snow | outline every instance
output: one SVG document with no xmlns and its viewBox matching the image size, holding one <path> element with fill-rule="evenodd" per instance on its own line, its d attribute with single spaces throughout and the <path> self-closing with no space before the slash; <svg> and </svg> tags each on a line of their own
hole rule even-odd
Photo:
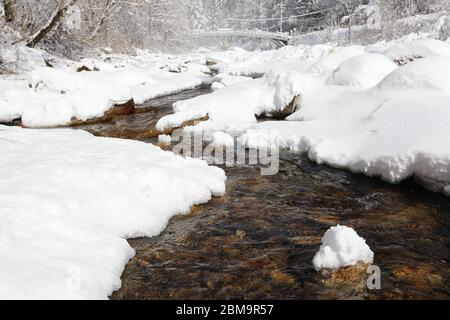
<svg viewBox="0 0 450 320">
<path fill-rule="evenodd" d="M 329 73 L 334 71 L 341 63 L 350 58 L 364 53 L 364 48 L 359 46 L 351 46 L 349 47 L 342 47 L 337 49 L 329 55 L 326 55 L 311 66 L 310 72 L 320 75 Z"/>
<path fill-rule="evenodd" d="M 329 229 L 322 238 L 322 244 L 319 251 L 315 256 L 313 260 L 313 265 L 317 272 L 323 269 L 334 270 L 343 267 L 351 266 L 355 265 L 359 262 L 369 264 L 373 263 L 374 254 L 366 243 L 366 240 L 359 236 L 354 229 L 344 226 L 338 225 Z"/>
<path fill-rule="evenodd" d="M 224 52 L 212 52 L 208 54 L 208 60 L 217 62 L 218 64 L 211 67 L 213 70 L 235 76 L 262 77 L 276 67 L 285 67 L 289 65 L 299 70 L 306 70 L 315 62 L 319 59 L 329 54 L 334 49 L 330 46 L 326 45 L 317 45 L 313 46 L 287 46 L 277 50 L 259 51 L 251 52 L 238 48 L 234 48 Z"/>
<path fill-rule="evenodd" d="M 5 71 L 9 73 L 22 73 L 31 71 L 37 67 L 42 67 L 46 65 L 44 54 L 41 50 L 29 48 L 29 47 L 19 45 L 13 46 L 2 43 L 0 47 L 0 59 L 1 63 L 0 67 L 0 71 Z"/>
<path fill-rule="evenodd" d="M 191 206 L 207 202 L 214 196 L 222 196 L 225 191 L 225 174 L 221 169 L 208 166 L 204 161 L 176 156 L 149 144 L 133 141 L 95 137 L 83 131 L 54 129 L 38 131 L 13 127 L 0 126 L 0 148 L 3 152 L 0 161 L 0 200 L 0 299 L 105 299 L 121 286 L 120 277 L 125 265 L 135 253 L 125 239 L 144 236 L 155 236 L 163 230 L 172 216 L 189 212 Z"/>
<path fill-rule="evenodd" d="M 437 55 L 450 57 L 450 44 L 438 40 L 432 39 L 420 39 L 418 40 L 396 44 L 387 49 L 384 53 L 386 56 L 394 61 L 398 61 L 402 63 L 406 63 L 415 59 L 428 57 L 433 55 Z"/>
<path fill-rule="evenodd" d="M 310 159 L 317 162 L 379 178 L 391 183 L 397 183 L 412 177 L 431 190 L 448 194 L 450 183 L 450 130 L 448 124 L 450 120 L 450 89 L 448 79 L 450 72 L 450 57 L 435 53 L 400 67 L 382 53 L 393 44 L 383 43 L 378 46 L 337 48 L 322 58 L 319 54 L 309 68 L 304 68 L 303 60 L 299 60 L 297 68 L 295 62 L 288 61 L 280 65 L 271 63 L 271 69 L 262 78 L 234 83 L 210 94 L 179 102 L 174 105 L 174 114 L 162 118 L 156 126 L 161 130 L 180 126 L 186 121 L 208 117 L 209 119 L 185 130 L 202 129 L 205 135 L 212 137 L 223 132 L 238 137 L 239 143 L 250 148 L 263 148 L 277 140 L 280 147 L 296 152 L 308 154 Z M 284 121 L 257 123 L 256 116 L 271 115 L 287 106 L 297 95 L 299 99 L 296 112 Z M 437 48 L 447 45 L 436 41 L 429 42 L 407 37 L 400 42 L 406 47 L 413 42 L 415 48 L 419 42 Z"/>
<path fill-rule="evenodd" d="M 57 63 L 54 68 L 41 66 L 43 63 L 33 62 L 34 68 L 20 75 L 21 80 L 28 81 L 27 85 L 14 79 L 2 79 L 2 87 L 8 90 L 0 93 L 0 121 L 7 122 L 20 118 L 25 127 L 42 127 L 63 126 L 69 124 L 72 119 L 86 120 L 103 116 L 107 111 L 115 105 L 124 103 L 132 99 L 139 106 L 149 100 L 191 89 L 195 89 L 203 84 L 211 81 L 206 67 L 200 55 L 182 56 L 175 58 L 166 55 L 162 56 L 142 52 L 135 57 L 116 55 L 108 56 L 101 59 L 88 59 L 78 63 L 68 60 L 63 60 Z M 80 66 L 87 66 L 93 70 L 101 70 L 90 72 L 74 72 Z M 32 51 L 30 52 L 39 56 L 40 51 Z M 34 61 L 29 57 L 27 61 Z"/>
<path fill-rule="evenodd" d="M 329 81 L 332 84 L 344 86 L 354 86 L 367 87 L 367 88 L 375 86 L 389 74 L 393 71 L 397 69 L 397 65 L 383 55 L 374 53 L 370 53 L 353 57 L 346 60 L 335 70 Z"/>
<path fill-rule="evenodd" d="M 202 118 L 208 116 L 209 120 L 200 124 L 207 132 L 215 128 L 229 132 L 240 131 L 256 122 L 256 116 L 264 115 L 269 116 L 284 109 L 295 97 L 313 88 L 315 81 L 313 76 L 289 72 L 287 68 L 275 68 L 262 78 L 237 82 L 213 92 L 213 93 L 178 102 L 173 105 L 175 113 L 164 117 L 157 122 L 157 129 L 163 131 L 167 129 L 180 127 L 185 122 Z"/>
<path fill-rule="evenodd" d="M 280 147 L 308 154 L 311 160 L 371 176 L 378 177 L 391 183 L 397 183 L 412 176 L 431 190 L 443 192 L 450 184 L 450 133 L 448 125 L 450 118 L 448 86 L 445 82 L 446 76 L 450 71 L 449 58 L 443 57 L 430 57 L 413 62 L 394 71 L 377 86 L 368 90 L 364 89 L 358 90 L 327 86 L 318 89 L 322 94 L 318 95 L 313 93 L 302 102 L 302 108 L 283 122 L 266 122 L 249 129 L 238 141 L 251 148 L 265 147 L 268 142 L 264 140 L 267 131 L 275 131 L 278 137 Z"/>
<path fill-rule="evenodd" d="M 214 133 L 212 137 L 212 146 L 215 147 L 234 147 L 235 143 L 234 142 L 234 138 L 230 135 L 226 133 L 221 131 L 218 131 Z"/>
<path fill-rule="evenodd" d="M 252 79 L 251 77 L 239 76 L 234 76 L 224 73 L 220 73 L 222 74 L 219 74 L 213 78 L 213 82 L 211 87 L 212 91 L 216 91 L 222 88 L 227 87 L 233 84 L 245 81 L 253 80 Z"/>
<path fill-rule="evenodd" d="M 170 145 L 172 141 L 172 140 L 171 136 L 167 135 L 160 135 L 159 134 L 158 139 L 159 144 L 168 145 Z"/>
<path fill-rule="evenodd" d="M 434 55 L 427 58 L 421 59 L 400 68 L 394 72 L 391 73 L 377 86 L 381 89 L 389 89 L 394 90 L 409 89 L 413 90 L 420 89 L 432 90 L 445 93 L 450 93 L 450 83 L 448 80 L 448 73 L 450 70 L 450 57 L 447 57 Z"/>
<path fill-rule="evenodd" d="M 266 75 L 265 79 L 267 82 L 269 87 L 274 88 L 273 105 L 270 109 L 264 110 L 267 114 L 271 112 L 281 110 L 291 103 L 294 97 L 306 94 L 312 90 L 317 80 L 313 77 L 307 74 L 296 72 L 292 72 L 285 68 L 275 68 Z"/>
<path fill-rule="evenodd" d="M 291 67 L 296 63 L 288 62 L 283 66 L 275 65 L 263 78 L 237 83 L 208 95 L 176 103 L 174 107 L 175 114 L 164 118 L 157 124 L 162 128 L 177 127 L 185 121 L 209 116 L 209 120 L 198 124 L 194 128 L 206 130 L 208 135 L 213 136 L 215 132 L 226 132 L 233 135 L 240 135 L 239 142 L 249 148 L 263 148 L 274 140 L 267 141 L 268 131 L 273 132 L 282 148 L 308 154 L 311 160 L 375 177 L 379 177 L 391 183 L 396 183 L 413 176 L 430 190 L 447 193 L 450 182 L 450 132 L 448 126 L 450 119 L 449 109 L 450 99 L 447 77 L 450 72 L 449 57 L 434 54 L 399 67 L 383 54 L 383 45 L 378 51 L 372 45 L 369 51 L 362 47 L 338 48 L 325 57 L 319 57 L 307 71 L 300 60 L 300 68 Z M 296 96 L 300 97 L 297 112 L 284 121 L 256 123 L 255 116 L 268 115 L 286 106 Z M 415 38 L 409 40 L 405 38 L 402 43 L 417 42 Z M 443 45 L 433 41 L 436 47 Z"/>
<path fill-rule="evenodd" d="M 169 115 L 160 119 L 156 126 L 158 130 L 164 131 L 165 129 L 180 127 L 184 122 L 209 116 L 209 122 L 214 122 L 215 127 L 222 126 L 228 126 L 236 124 L 251 124 L 256 123 L 255 114 L 259 114 L 273 107 L 273 88 L 269 87 L 264 79 L 257 79 L 234 84 L 209 94 L 178 102 L 173 105 L 175 114 Z"/>
</svg>

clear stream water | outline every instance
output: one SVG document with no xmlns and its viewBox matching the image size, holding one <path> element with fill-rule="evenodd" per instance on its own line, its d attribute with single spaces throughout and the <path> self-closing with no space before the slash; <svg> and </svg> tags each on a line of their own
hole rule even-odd
<svg viewBox="0 0 450 320">
<path fill-rule="evenodd" d="M 448 197 L 426 191 L 411 180 L 398 185 L 391 185 L 378 180 L 325 166 L 316 165 L 303 156 L 282 151 L 280 172 L 274 176 L 261 176 L 258 167 L 247 166 L 224 168 L 228 177 L 226 197 L 213 199 L 209 204 L 194 208 L 190 215 L 174 217 L 165 231 L 158 237 L 129 240 L 137 253 L 128 265 L 122 277 L 124 286 L 111 297 L 115 299 L 393 299 L 415 298 L 420 299 L 450 298 L 449 242 L 450 202 Z M 381 268 L 381 290 L 368 290 L 365 285 L 366 273 L 355 275 L 351 274 L 338 278 L 325 278 L 314 271 L 311 260 L 319 248 L 321 238 L 328 227 L 341 224 L 353 227 L 365 238 L 375 254 L 375 264 Z M 151 131 L 159 118 L 172 112 L 171 106 L 173 102 L 208 93 L 209 89 L 198 89 L 151 101 L 140 114 L 118 117 L 107 123 L 79 127 L 97 135 L 135 139 L 156 143 L 155 139 L 146 139 L 143 133 Z"/>
</svg>

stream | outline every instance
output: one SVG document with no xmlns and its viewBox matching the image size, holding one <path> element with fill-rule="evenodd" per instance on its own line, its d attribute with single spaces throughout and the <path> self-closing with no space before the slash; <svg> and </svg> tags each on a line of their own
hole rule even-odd
<svg viewBox="0 0 450 320">
<path fill-rule="evenodd" d="M 122 288 L 113 294 L 112 299 L 419 299 L 450 299 L 449 234 L 450 201 L 448 197 L 427 191 L 410 180 L 398 185 L 390 185 L 379 180 L 312 163 L 304 156 L 282 151 L 280 157 L 280 172 L 273 176 L 261 176 L 258 166 L 223 167 L 228 177 L 226 197 L 213 199 L 210 203 L 194 208 L 190 214 L 173 218 L 164 232 L 158 237 L 129 240 L 137 254 L 128 264 L 122 278 Z M 381 290 L 368 290 L 366 284 L 366 276 L 348 276 L 344 279 L 326 278 L 315 273 L 311 262 L 320 245 L 321 238 L 327 229 L 338 224 L 353 227 L 367 242 L 375 254 L 374 264 L 381 268 Z M 172 112 L 171 106 L 174 102 L 209 93 L 209 89 L 198 89 L 150 101 L 139 114 L 117 117 L 111 122 L 78 127 L 99 136 L 118 137 L 157 143 L 156 139 L 148 139 L 144 133 L 152 130 L 159 118 Z"/>
</svg>

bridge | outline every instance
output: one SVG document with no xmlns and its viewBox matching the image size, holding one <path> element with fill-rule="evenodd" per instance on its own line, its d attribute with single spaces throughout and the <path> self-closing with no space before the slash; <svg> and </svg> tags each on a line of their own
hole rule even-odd
<svg viewBox="0 0 450 320">
<path fill-rule="evenodd" d="M 289 33 L 276 33 L 257 30 L 244 30 L 222 29 L 217 30 L 205 31 L 193 31 L 192 36 L 197 38 L 212 37 L 239 37 L 243 38 L 264 39 L 271 41 L 279 47 L 287 46 L 292 37 Z"/>
</svg>

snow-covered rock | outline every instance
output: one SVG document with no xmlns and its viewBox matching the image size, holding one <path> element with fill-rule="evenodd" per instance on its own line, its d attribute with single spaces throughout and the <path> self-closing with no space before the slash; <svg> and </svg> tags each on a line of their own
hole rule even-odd
<svg viewBox="0 0 450 320">
<path fill-rule="evenodd" d="M 159 134 L 158 139 L 159 144 L 166 145 L 170 145 L 172 141 L 172 140 L 171 136 L 167 135 L 160 135 Z"/>
<path fill-rule="evenodd" d="M 388 48 L 384 53 L 387 57 L 401 65 L 405 64 L 414 60 L 431 56 L 436 55 L 440 55 L 450 57 L 450 44 L 443 41 L 432 39 L 419 39 L 419 40 L 403 42 L 403 43 L 396 44 Z"/>
<path fill-rule="evenodd" d="M 290 103 L 291 103 L 294 97 L 299 96 L 308 92 L 314 87 L 315 79 L 310 75 L 288 70 L 283 68 L 275 68 L 266 75 L 265 79 L 270 87 L 274 88 L 273 107 L 274 111 L 279 111 L 286 107 Z"/>
<path fill-rule="evenodd" d="M 433 90 L 445 93 L 450 93 L 450 83 L 449 79 L 450 69 L 450 57 L 436 56 L 431 56 L 426 58 L 415 61 L 404 66 L 389 74 L 378 86 L 380 89 L 395 90 L 401 90 L 408 89 L 413 90 L 418 89 Z"/>
<path fill-rule="evenodd" d="M 332 270 L 344 267 L 356 265 L 359 262 L 369 264 L 373 263 L 374 254 L 366 243 L 365 239 L 359 236 L 354 229 L 344 226 L 339 225 L 329 229 L 322 238 L 322 244 L 319 251 L 315 256 L 313 260 L 314 268 L 318 271 L 325 269 Z"/>
<path fill-rule="evenodd" d="M 150 144 L 134 141 L 95 137 L 83 131 L 67 130 L 34 130 L 0 126 L 0 169 L 0 299 L 105 299 L 121 286 L 120 278 L 126 263 L 135 253 L 125 239 L 136 237 L 157 235 L 163 230 L 172 216 L 189 212 L 191 207 L 209 201 L 213 195 L 222 196 L 225 190 L 225 174 L 221 169 L 208 166 L 204 161 L 183 158 L 162 150 Z"/>
<path fill-rule="evenodd" d="M 396 64 L 383 55 L 374 53 L 369 53 L 353 57 L 346 60 L 336 69 L 329 80 L 329 83 L 344 86 L 350 86 L 371 87 L 376 85 L 390 73 L 398 68 Z"/>
</svg>

